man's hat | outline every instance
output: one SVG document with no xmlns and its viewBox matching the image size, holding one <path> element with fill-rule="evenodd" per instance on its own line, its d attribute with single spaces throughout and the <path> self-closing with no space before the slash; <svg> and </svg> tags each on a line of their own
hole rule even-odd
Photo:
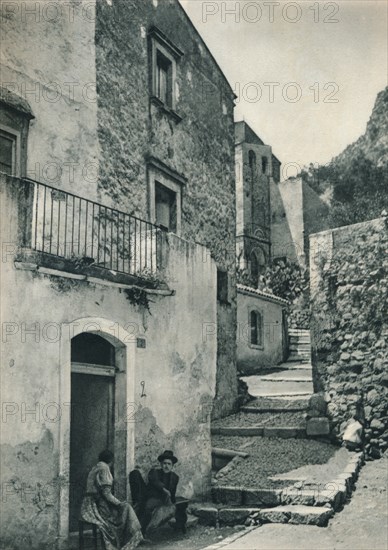
<svg viewBox="0 0 388 550">
<path fill-rule="evenodd" d="M 165 450 L 164 453 L 158 456 L 158 460 L 159 462 L 163 462 L 166 458 L 167 459 L 171 460 L 174 465 L 178 460 L 174 455 L 172 451 L 170 450 Z"/>
</svg>

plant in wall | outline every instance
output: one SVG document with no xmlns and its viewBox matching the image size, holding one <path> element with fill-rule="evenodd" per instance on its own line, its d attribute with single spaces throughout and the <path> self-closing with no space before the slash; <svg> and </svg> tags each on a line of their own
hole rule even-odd
<svg viewBox="0 0 388 550">
<path fill-rule="evenodd" d="M 167 286 L 165 282 L 158 273 L 150 272 L 152 271 L 146 269 L 137 272 L 135 276 L 139 278 L 139 283 L 130 288 L 125 290 L 126 297 L 132 305 L 141 307 L 145 309 L 152 315 L 150 309 L 150 304 L 154 300 L 150 300 L 148 290 L 162 288 Z"/>
</svg>

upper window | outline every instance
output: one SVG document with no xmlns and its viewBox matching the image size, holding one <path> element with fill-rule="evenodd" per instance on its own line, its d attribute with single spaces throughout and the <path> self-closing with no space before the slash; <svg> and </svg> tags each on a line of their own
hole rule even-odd
<svg viewBox="0 0 388 550">
<path fill-rule="evenodd" d="M 263 156 L 262 157 L 262 173 L 265 174 L 267 173 L 268 160 L 267 157 Z"/>
<path fill-rule="evenodd" d="M 13 176 L 24 177 L 26 173 L 27 165 L 27 146 L 29 125 L 29 121 L 34 118 L 30 107 L 27 101 L 6 88 L 0 86 L 0 171 Z"/>
<path fill-rule="evenodd" d="M 156 224 L 169 231 L 176 232 L 177 228 L 177 193 L 162 184 L 158 181 L 155 181 L 155 206 Z"/>
<path fill-rule="evenodd" d="M 6 173 L 10 175 L 16 175 L 16 136 L 2 130 L 0 130 L 0 171 Z"/>
<path fill-rule="evenodd" d="M 158 28 L 154 27 L 149 32 L 151 55 L 151 67 L 150 78 L 151 98 L 173 114 L 176 108 L 176 70 L 177 62 L 183 54 Z"/>
<path fill-rule="evenodd" d="M 159 99 L 167 106 L 171 108 L 173 107 L 172 101 L 173 97 L 173 79 L 172 75 L 173 71 L 173 65 L 171 60 L 166 57 L 158 50 L 157 52 L 156 65 L 156 94 Z"/>
<path fill-rule="evenodd" d="M 150 221 L 158 225 L 164 229 L 179 235 L 181 228 L 181 213 L 182 187 L 186 182 L 186 178 L 160 161 L 153 157 L 149 157 L 148 162 L 149 197 Z"/>
</svg>

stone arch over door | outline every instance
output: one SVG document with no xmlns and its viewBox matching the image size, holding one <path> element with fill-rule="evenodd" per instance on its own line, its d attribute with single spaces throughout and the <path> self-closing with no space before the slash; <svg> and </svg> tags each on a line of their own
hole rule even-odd
<svg viewBox="0 0 388 550">
<path fill-rule="evenodd" d="M 124 498 L 129 495 L 128 481 L 128 475 L 134 466 L 134 449 L 135 435 L 133 422 L 127 422 L 128 405 L 133 404 L 135 400 L 134 392 L 135 360 L 136 339 L 116 322 L 105 318 L 81 318 L 62 324 L 61 330 L 59 392 L 61 399 L 61 415 L 59 425 L 59 540 L 58 548 L 66 549 L 69 533 L 69 490 L 70 468 L 71 382 L 71 339 L 83 333 L 92 333 L 100 336 L 107 340 L 115 349 L 116 379 L 116 400 L 118 404 L 115 408 L 115 433 L 121 432 L 119 439 L 121 446 L 125 438 L 125 449 L 120 449 L 120 452 L 125 452 L 124 471 L 118 473 L 121 478 L 125 479 Z"/>
</svg>

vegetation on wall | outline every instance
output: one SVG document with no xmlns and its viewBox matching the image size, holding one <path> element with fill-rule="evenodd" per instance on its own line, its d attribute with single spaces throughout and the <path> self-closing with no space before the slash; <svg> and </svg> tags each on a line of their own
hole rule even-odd
<svg viewBox="0 0 388 550">
<path fill-rule="evenodd" d="M 301 175 L 302 179 L 319 194 L 323 194 L 331 186 L 331 205 L 329 215 L 329 224 L 332 228 L 361 222 L 377 218 L 381 215 L 382 210 L 388 209 L 388 166 L 377 166 L 374 162 L 367 158 L 364 152 L 360 151 L 349 163 L 342 163 L 338 165 L 333 162 L 329 166 L 312 167 L 302 170 Z"/>
<path fill-rule="evenodd" d="M 275 259 L 265 270 L 259 278 L 258 288 L 264 291 L 268 291 L 292 303 L 303 297 L 307 297 L 309 286 L 309 272 L 298 264 L 286 258 L 279 260 Z"/>
<path fill-rule="evenodd" d="M 361 222 L 377 218 L 381 215 L 382 210 L 388 210 L 388 86 L 378 95 L 364 134 L 356 141 L 350 145 L 327 165 L 319 166 L 311 164 L 303 168 L 299 175 L 316 192 L 330 201 L 329 223 L 332 228 Z"/>
</svg>

